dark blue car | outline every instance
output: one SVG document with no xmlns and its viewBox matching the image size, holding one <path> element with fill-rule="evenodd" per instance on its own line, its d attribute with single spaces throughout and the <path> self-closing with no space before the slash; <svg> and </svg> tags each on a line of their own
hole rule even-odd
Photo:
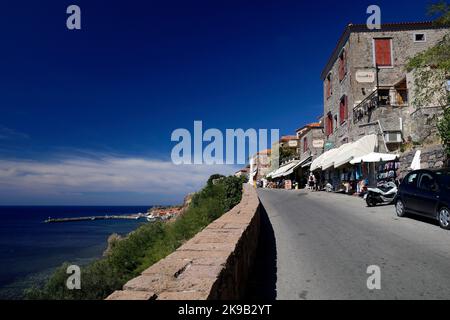
<svg viewBox="0 0 450 320">
<path fill-rule="evenodd" d="M 396 214 L 401 217 L 408 213 L 415 214 L 436 219 L 443 229 L 450 230 L 450 169 L 438 169 L 434 170 L 419 170 L 410 172 L 403 180 L 400 185 L 398 193 L 395 202 Z"/>
</svg>

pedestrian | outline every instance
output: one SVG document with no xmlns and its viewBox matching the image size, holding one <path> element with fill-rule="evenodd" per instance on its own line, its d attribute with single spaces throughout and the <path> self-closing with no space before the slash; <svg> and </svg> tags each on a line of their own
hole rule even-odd
<svg viewBox="0 0 450 320">
<path fill-rule="evenodd" d="M 314 190 L 315 182 L 315 178 L 313 174 L 311 173 L 308 180 L 308 189 L 313 190 Z"/>
</svg>

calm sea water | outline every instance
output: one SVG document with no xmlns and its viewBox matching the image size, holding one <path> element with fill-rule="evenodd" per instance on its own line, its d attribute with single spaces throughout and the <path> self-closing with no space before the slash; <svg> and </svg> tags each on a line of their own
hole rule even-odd
<svg viewBox="0 0 450 320">
<path fill-rule="evenodd" d="M 89 262 L 96 258 L 101 257 L 107 246 L 107 239 L 110 234 L 115 233 L 124 235 L 135 229 L 147 221 L 143 219 L 135 220 L 105 220 L 46 224 L 42 222 L 50 216 L 54 218 L 114 214 L 146 213 L 149 207 L 126 206 L 114 207 L 79 207 L 75 206 L 27 207 L 0 207 L 0 299 L 16 299 L 22 296 L 23 290 L 36 283 L 41 283 L 51 274 L 53 270 L 64 262 L 81 265 Z"/>
</svg>

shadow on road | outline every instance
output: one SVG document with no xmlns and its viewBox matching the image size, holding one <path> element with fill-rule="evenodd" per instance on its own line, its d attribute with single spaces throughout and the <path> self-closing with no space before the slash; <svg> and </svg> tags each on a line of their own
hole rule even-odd
<svg viewBox="0 0 450 320">
<path fill-rule="evenodd" d="M 260 234 L 256 256 L 253 269 L 250 274 L 248 282 L 247 293 L 245 299 L 248 300 L 276 300 L 277 258 L 275 234 L 268 216 L 264 208 L 261 203 L 260 217 L 261 221 L 260 230 Z"/>
<path fill-rule="evenodd" d="M 433 225 L 439 227 L 439 223 L 437 220 L 430 218 L 422 216 L 406 213 L 404 219 L 410 219 Z"/>
</svg>

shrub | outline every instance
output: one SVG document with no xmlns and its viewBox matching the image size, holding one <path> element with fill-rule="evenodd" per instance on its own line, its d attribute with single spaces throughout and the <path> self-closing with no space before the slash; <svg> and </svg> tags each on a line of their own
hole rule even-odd
<svg viewBox="0 0 450 320">
<path fill-rule="evenodd" d="M 52 274 L 44 286 L 31 288 L 25 291 L 26 298 L 31 299 L 59 300 L 74 299 L 103 299 L 114 291 L 122 288 L 124 284 L 150 266 L 174 251 L 184 242 L 191 238 L 209 224 L 240 202 L 242 194 L 242 184 L 244 180 L 240 178 L 215 175 L 210 177 L 207 184 L 202 190 L 195 194 L 189 207 L 185 213 L 172 223 L 157 222 L 145 224 L 128 235 L 125 239 L 114 242 L 108 255 L 83 267 L 81 275 L 81 290 L 67 290 L 66 285 L 67 276 L 66 271 L 69 264 L 65 263 Z"/>
</svg>

